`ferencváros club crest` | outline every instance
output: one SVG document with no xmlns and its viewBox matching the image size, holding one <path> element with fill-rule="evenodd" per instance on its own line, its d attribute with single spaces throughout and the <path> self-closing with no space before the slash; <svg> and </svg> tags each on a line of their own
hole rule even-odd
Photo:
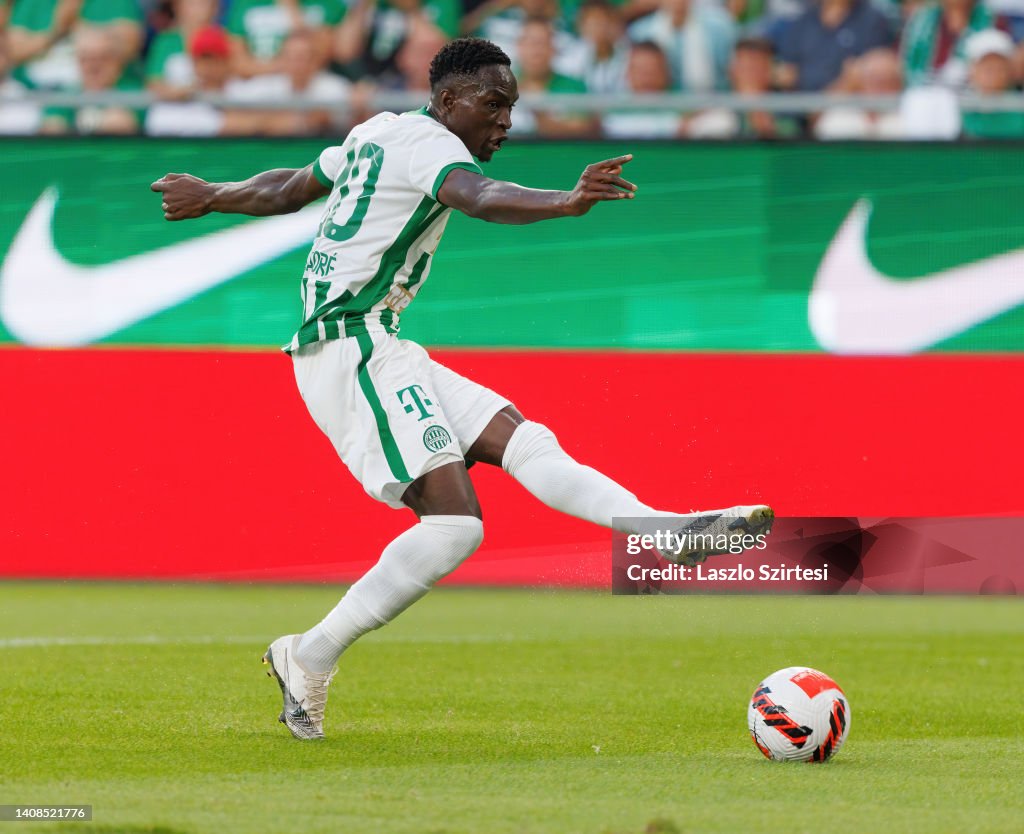
<svg viewBox="0 0 1024 834">
<path fill-rule="evenodd" d="M 442 450 L 451 443 L 451 437 L 448 431 L 442 426 L 438 425 L 427 427 L 423 435 L 423 442 L 426 448 L 431 451 L 438 452 Z"/>
</svg>

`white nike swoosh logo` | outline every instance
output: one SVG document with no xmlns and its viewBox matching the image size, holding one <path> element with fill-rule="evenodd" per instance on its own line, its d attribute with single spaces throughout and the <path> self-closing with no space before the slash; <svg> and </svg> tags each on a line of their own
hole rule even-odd
<svg viewBox="0 0 1024 834">
<path fill-rule="evenodd" d="M 939 343 L 1024 302 L 1024 250 L 1017 250 L 911 280 L 892 280 L 874 268 L 866 251 L 866 235 L 872 204 L 863 198 L 856 203 L 830 244 L 816 274 L 807 307 L 810 329 L 824 349 L 841 354 L 910 354 Z"/>
<path fill-rule="evenodd" d="M 44 346 L 74 346 L 96 341 L 198 294 L 311 241 L 323 208 L 311 205 L 293 214 L 262 219 L 99 266 L 72 265 L 57 252 L 52 235 L 53 218 L 59 191 L 52 186 L 44 192 L 28 214 L 0 268 L 0 317 L 11 334 L 26 344 Z"/>
</svg>

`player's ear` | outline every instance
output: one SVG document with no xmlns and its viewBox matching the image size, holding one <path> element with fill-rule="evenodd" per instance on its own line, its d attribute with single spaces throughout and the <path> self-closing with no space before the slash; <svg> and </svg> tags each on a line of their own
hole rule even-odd
<svg viewBox="0 0 1024 834">
<path fill-rule="evenodd" d="M 443 88 L 435 98 L 438 101 L 441 112 L 449 113 L 453 110 L 456 98 L 454 92 L 449 88 Z"/>
</svg>

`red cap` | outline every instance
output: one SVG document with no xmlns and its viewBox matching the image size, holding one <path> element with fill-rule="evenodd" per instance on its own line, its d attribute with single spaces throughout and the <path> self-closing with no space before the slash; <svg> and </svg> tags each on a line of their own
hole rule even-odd
<svg viewBox="0 0 1024 834">
<path fill-rule="evenodd" d="M 221 27 L 211 25 L 204 27 L 196 32 L 191 41 L 190 52 L 193 58 L 204 57 L 216 57 L 227 58 L 230 54 L 230 46 L 227 34 Z"/>
</svg>

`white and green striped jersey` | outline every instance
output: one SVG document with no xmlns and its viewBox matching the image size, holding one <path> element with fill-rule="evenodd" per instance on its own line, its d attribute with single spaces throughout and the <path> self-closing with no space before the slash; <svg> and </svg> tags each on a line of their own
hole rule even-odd
<svg viewBox="0 0 1024 834">
<path fill-rule="evenodd" d="M 437 193 L 448 173 L 455 167 L 481 172 L 464 143 L 423 109 L 403 114 L 382 113 L 354 128 L 342 145 L 325 148 L 314 165 L 314 173 L 325 186 L 333 186 L 306 264 L 302 283 L 303 323 L 285 350 L 290 352 L 305 344 L 377 330 L 398 333 L 400 311 L 407 307 L 429 274 L 430 262 L 452 210 L 437 202 Z"/>
</svg>

